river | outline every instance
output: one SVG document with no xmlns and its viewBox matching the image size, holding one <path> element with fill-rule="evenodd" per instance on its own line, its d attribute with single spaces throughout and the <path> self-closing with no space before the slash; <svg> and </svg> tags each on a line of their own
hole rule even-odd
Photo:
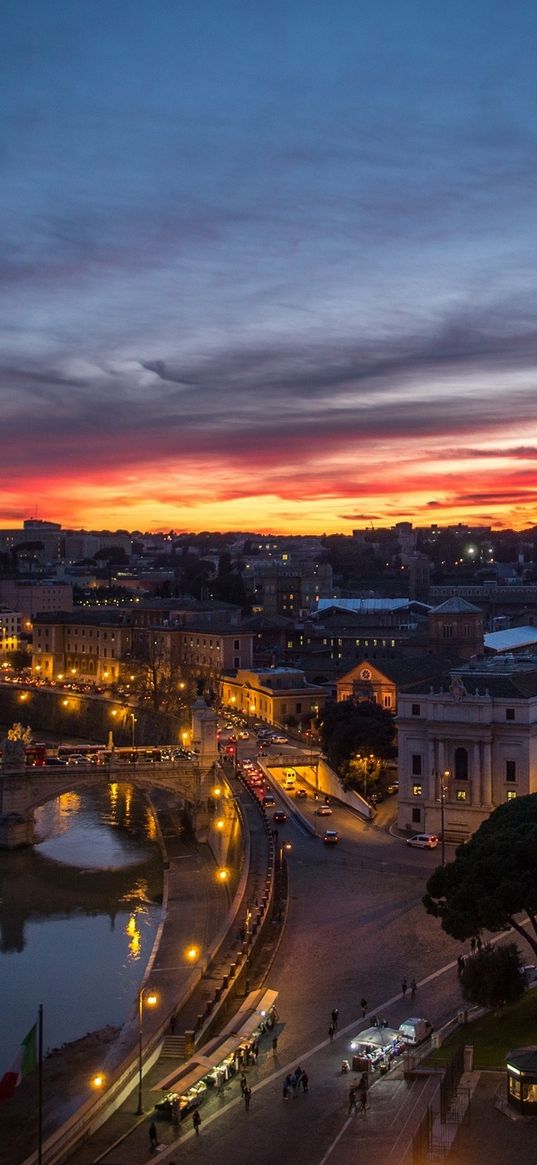
<svg viewBox="0 0 537 1165">
<path fill-rule="evenodd" d="M 21 1041 L 36 1020 L 39 1004 L 44 1004 L 44 1052 L 107 1026 L 120 1026 L 131 1016 L 162 914 L 162 862 L 155 817 L 142 793 L 129 784 L 111 784 L 105 788 L 65 794 L 35 811 L 35 846 L 0 854 L 0 1075 L 7 1069 Z"/>
</svg>

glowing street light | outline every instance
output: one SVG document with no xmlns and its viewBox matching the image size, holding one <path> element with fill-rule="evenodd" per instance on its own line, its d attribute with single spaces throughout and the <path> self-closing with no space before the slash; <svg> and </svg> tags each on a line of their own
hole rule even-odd
<svg viewBox="0 0 537 1165">
<path fill-rule="evenodd" d="M 185 953 L 185 958 L 189 963 L 194 964 L 197 960 L 199 956 L 200 952 L 199 947 L 193 944 L 186 948 Z"/>
<path fill-rule="evenodd" d="M 144 1111 L 143 1106 L 142 1084 L 143 1074 L 143 1021 L 144 1003 L 150 1006 L 154 1006 L 158 1003 L 158 998 L 154 991 L 141 988 L 138 993 L 138 1026 L 139 1030 L 138 1051 L 138 1096 L 137 1115 L 142 1115 Z"/>
<path fill-rule="evenodd" d="M 218 881 L 224 884 L 229 878 L 229 869 L 225 867 L 222 867 L 216 870 L 216 877 Z"/>
</svg>

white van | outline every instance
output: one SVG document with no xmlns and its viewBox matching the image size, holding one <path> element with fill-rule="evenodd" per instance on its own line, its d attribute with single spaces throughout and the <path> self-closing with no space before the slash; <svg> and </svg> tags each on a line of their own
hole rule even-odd
<svg viewBox="0 0 537 1165">
<path fill-rule="evenodd" d="M 283 787 L 287 790 L 293 790 L 295 786 L 296 780 L 296 775 L 294 771 L 290 770 L 286 770 L 284 777 Z"/>
<path fill-rule="evenodd" d="M 429 1021 L 421 1017 L 410 1017 L 399 1025 L 399 1032 L 404 1041 L 408 1044 L 414 1046 L 419 1044 L 429 1037 L 432 1031 L 432 1026 Z"/>
</svg>

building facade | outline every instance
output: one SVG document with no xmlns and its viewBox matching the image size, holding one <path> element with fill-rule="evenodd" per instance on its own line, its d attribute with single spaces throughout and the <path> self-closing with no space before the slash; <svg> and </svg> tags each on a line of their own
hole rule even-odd
<svg viewBox="0 0 537 1165">
<path fill-rule="evenodd" d="M 506 655 L 477 659 L 451 670 L 442 684 L 421 684 L 398 694 L 398 728 L 399 784 L 398 826 L 408 832 L 443 832 L 447 841 L 461 842 L 469 838 L 496 807 L 508 800 L 537 791 L 537 655 L 517 656 Z"/>
<path fill-rule="evenodd" d="M 249 717 L 255 717 L 270 724 L 282 725 L 292 723 L 302 726 L 308 724 L 317 717 L 327 698 L 327 688 L 308 684 L 302 671 L 289 668 L 272 668 L 261 671 L 241 670 L 233 677 L 222 676 L 220 688 L 220 696 L 222 704 Z"/>
</svg>

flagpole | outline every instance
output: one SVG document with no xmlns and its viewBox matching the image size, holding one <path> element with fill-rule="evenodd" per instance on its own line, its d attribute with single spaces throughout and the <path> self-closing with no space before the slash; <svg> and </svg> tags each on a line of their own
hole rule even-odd
<svg viewBox="0 0 537 1165">
<path fill-rule="evenodd" d="M 43 1058 L 43 1004 L 40 1004 L 38 1014 L 38 1150 L 37 1161 L 38 1165 L 42 1165 L 43 1123 L 43 1074 L 42 1070 Z"/>
</svg>

